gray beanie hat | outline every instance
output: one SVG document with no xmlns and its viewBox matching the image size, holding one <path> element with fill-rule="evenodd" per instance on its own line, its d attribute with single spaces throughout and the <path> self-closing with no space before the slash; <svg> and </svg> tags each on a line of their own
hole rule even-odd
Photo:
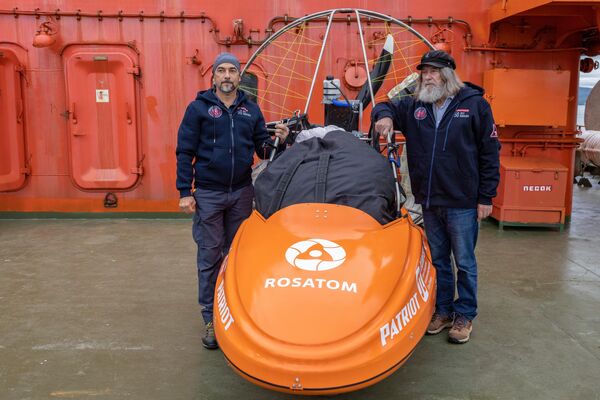
<svg viewBox="0 0 600 400">
<path fill-rule="evenodd" d="M 213 75 L 218 66 L 224 63 L 230 63 L 234 65 L 238 70 L 239 71 L 241 71 L 240 64 L 240 62 L 236 56 L 232 54 L 227 52 L 224 52 L 219 54 L 216 58 L 212 68 Z"/>
</svg>

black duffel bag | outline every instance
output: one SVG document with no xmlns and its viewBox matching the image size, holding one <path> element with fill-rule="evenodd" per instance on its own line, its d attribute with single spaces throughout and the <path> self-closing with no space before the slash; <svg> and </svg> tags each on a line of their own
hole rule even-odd
<svg viewBox="0 0 600 400">
<path fill-rule="evenodd" d="M 380 223 L 385 224 L 396 218 L 396 205 L 394 177 L 389 161 L 371 147 L 349 133 L 340 130 L 327 133 L 323 138 L 315 137 L 295 144 L 281 154 L 262 171 L 255 181 L 255 199 L 256 209 L 267 219 L 278 210 L 293 204 L 304 203 L 328 203 L 344 205 L 359 209 L 370 215 Z"/>
</svg>

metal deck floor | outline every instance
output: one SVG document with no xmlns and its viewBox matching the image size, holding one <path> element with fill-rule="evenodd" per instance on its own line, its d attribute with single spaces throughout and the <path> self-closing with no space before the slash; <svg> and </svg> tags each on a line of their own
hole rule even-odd
<svg viewBox="0 0 600 400">
<path fill-rule="evenodd" d="M 280 399 L 293 397 L 263 390 L 241 379 L 228 367 L 220 351 L 205 351 L 200 344 L 202 325 L 196 300 L 195 250 L 188 220 L 0 220 L 0 399 Z M 483 222 L 478 247 L 480 316 L 476 319 L 471 342 L 461 346 L 447 344 L 445 334 L 424 338 L 409 361 L 399 371 L 377 385 L 335 399 L 600 399 L 600 186 L 595 183 L 593 189 L 576 188 L 571 226 L 563 232 L 540 229 L 506 228 L 501 232 L 493 222 Z"/>
</svg>

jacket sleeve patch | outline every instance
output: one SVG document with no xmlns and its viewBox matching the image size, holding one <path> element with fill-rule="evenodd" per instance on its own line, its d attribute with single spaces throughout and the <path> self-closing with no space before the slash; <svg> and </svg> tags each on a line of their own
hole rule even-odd
<svg viewBox="0 0 600 400">
<path fill-rule="evenodd" d="M 492 129 L 492 131 L 490 135 L 491 138 L 498 138 L 497 128 L 495 124 L 493 124 Z"/>
</svg>

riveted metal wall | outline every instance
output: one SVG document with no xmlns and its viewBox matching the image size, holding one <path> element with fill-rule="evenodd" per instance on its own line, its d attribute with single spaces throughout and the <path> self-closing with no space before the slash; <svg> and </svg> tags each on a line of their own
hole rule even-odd
<svg viewBox="0 0 600 400">
<path fill-rule="evenodd" d="M 219 2 L 135 0 L 129 2 L 106 0 L 100 4 L 82 0 L 40 1 L 29 0 L 0 0 L 0 44 L 10 42 L 22 50 L 23 55 L 9 46 L 18 56 L 24 70 L 10 76 L 19 78 L 9 91 L 3 86 L 1 122 L 0 174 L 4 180 L 0 195 L 0 211 L 60 211 L 64 212 L 143 211 L 178 211 L 178 193 L 175 187 L 175 153 L 177 129 L 187 105 L 199 90 L 210 88 L 212 61 L 221 50 L 235 53 L 244 66 L 261 43 L 294 19 L 328 8 L 355 7 L 383 13 L 402 20 L 436 45 L 452 52 L 461 79 L 483 86 L 485 71 L 527 70 L 538 78 L 540 70 L 567 77 L 554 86 L 567 97 L 552 113 L 561 114 L 549 119 L 538 113 L 535 120 L 525 119 L 528 111 L 510 102 L 510 92 L 520 97 L 525 89 L 508 80 L 508 99 L 497 112 L 505 117 L 506 125 L 498 129 L 503 156 L 544 157 L 572 169 L 576 139 L 576 102 L 580 54 L 594 55 L 600 52 L 597 30 L 600 1 L 476 0 L 467 2 L 388 0 L 332 0 L 326 3 L 316 0 L 297 1 L 289 0 L 235 2 L 226 11 Z M 348 71 L 356 73 L 359 62 L 345 70 L 359 54 L 359 33 L 343 17 L 335 22 L 332 32 L 344 32 L 343 40 L 328 45 L 324 57 L 324 69 L 343 81 Z M 92 49 L 95 56 L 105 55 L 111 45 L 119 60 L 75 62 L 73 49 Z M 259 96 L 268 89 L 266 74 L 258 66 L 250 70 L 256 74 Z M 118 208 L 105 209 L 106 193 L 115 192 Z M 567 185 L 565 197 L 566 215 L 570 214 L 572 187 Z M 362 30 L 375 41 L 366 19 Z M 139 76 L 122 71 L 139 66 Z M 2 86 L 6 84 L 6 59 L 3 63 Z M 100 86 L 101 76 L 108 77 L 109 87 Z M 303 88 L 302 82 L 290 82 L 293 89 Z M 319 93 L 310 112 L 319 107 Z M 348 93 L 356 96 L 356 90 L 347 86 Z M 16 122 L 22 108 L 22 123 Z"/>
</svg>

